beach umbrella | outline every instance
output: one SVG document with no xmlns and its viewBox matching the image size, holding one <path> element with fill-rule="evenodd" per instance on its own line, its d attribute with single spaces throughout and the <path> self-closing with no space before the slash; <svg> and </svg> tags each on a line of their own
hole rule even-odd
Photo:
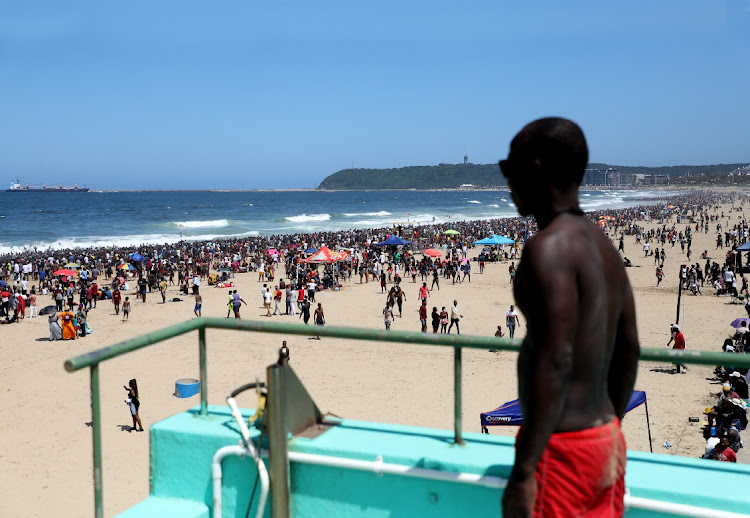
<svg viewBox="0 0 750 518">
<path fill-rule="evenodd" d="M 738 329 L 742 326 L 742 322 L 744 322 L 746 327 L 750 327 L 750 318 L 745 317 L 743 318 L 738 318 L 733 321 L 730 325 L 732 327 Z"/>
<path fill-rule="evenodd" d="M 80 268 L 80 267 L 81 266 L 76 263 L 71 262 L 64 265 L 65 268 L 75 269 Z"/>
<path fill-rule="evenodd" d="M 222 267 L 218 269 L 218 272 L 222 273 L 223 272 L 231 272 L 231 269 L 226 267 Z"/>
<path fill-rule="evenodd" d="M 118 268 L 122 270 L 135 270 L 135 266 L 134 268 L 131 264 L 125 263 L 127 264 L 120 265 Z"/>
<path fill-rule="evenodd" d="M 139 262 L 143 261 L 143 259 L 144 259 L 142 255 L 137 253 L 135 253 L 130 256 L 130 258 L 131 260 Z"/>
<path fill-rule="evenodd" d="M 423 251 L 423 255 L 426 255 L 430 257 L 442 257 L 442 253 L 440 251 L 433 249 L 427 249 Z"/>
<path fill-rule="evenodd" d="M 310 247 L 304 251 L 304 253 L 309 254 L 313 254 L 319 251 L 317 250 L 319 249 L 312 247 Z"/>
<path fill-rule="evenodd" d="M 266 253 L 270 255 L 280 255 L 278 251 L 279 250 L 277 250 L 273 248 L 270 248 L 266 250 Z"/>
<path fill-rule="evenodd" d="M 460 234 L 460 232 L 453 229 L 449 229 L 444 232 L 445 233 L 443 234 L 452 235 Z"/>
<path fill-rule="evenodd" d="M 71 276 L 76 276 L 79 274 L 78 273 L 70 269 L 61 269 L 54 272 L 53 271 L 53 275 L 58 276 L 56 275 Z"/>
<path fill-rule="evenodd" d="M 52 305 L 50 305 L 43 308 L 43 309 L 39 311 L 39 315 L 45 315 L 52 314 L 56 313 L 56 306 Z"/>
</svg>

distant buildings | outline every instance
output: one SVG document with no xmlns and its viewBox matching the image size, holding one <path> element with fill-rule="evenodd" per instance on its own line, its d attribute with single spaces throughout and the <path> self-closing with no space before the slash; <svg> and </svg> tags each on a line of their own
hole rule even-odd
<svg viewBox="0 0 750 518">
<path fill-rule="evenodd" d="M 592 186 L 601 186 L 622 187 L 646 185 L 657 185 L 669 183 L 669 175 L 647 174 L 624 173 L 617 169 L 611 168 L 606 169 L 586 169 L 584 173 L 582 184 Z"/>
</svg>

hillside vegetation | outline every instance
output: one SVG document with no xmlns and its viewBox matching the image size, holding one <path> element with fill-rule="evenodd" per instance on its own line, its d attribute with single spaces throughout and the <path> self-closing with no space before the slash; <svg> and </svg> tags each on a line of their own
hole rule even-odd
<svg viewBox="0 0 750 518">
<path fill-rule="evenodd" d="M 497 164 L 441 164 L 436 166 L 413 166 L 389 169 L 368 169 L 362 168 L 341 170 L 326 177 L 319 185 L 317 189 L 336 190 L 436 189 L 445 188 L 450 189 L 457 188 L 464 184 L 471 184 L 477 187 L 502 187 L 508 185 Z M 691 183 L 698 183 L 701 175 L 708 177 L 725 176 L 734 170 L 748 164 L 725 164 L 698 166 L 685 165 L 664 167 L 622 166 L 595 163 L 591 163 L 588 168 L 597 169 L 616 169 L 626 173 L 668 176 L 673 183 L 683 183 L 679 178 L 690 176 Z"/>
</svg>

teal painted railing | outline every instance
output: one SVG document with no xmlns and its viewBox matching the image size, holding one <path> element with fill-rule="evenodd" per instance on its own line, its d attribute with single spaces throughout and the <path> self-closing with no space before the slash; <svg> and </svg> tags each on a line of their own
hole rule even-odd
<svg viewBox="0 0 750 518">
<path fill-rule="evenodd" d="M 90 368 L 90 379 L 92 399 L 92 412 L 95 512 L 96 518 L 103 518 L 103 493 L 99 377 L 99 363 L 198 329 L 199 339 L 200 388 L 200 415 L 207 415 L 206 339 L 205 330 L 209 328 L 291 335 L 309 336 L 313 334 L 323 337 L 452 347 L 454 351 L 454 442 L 462 444 L 461 401 L 462 392 L 461 381 L 461 348 L 489 349 L 517 351 L 521 343 L 520 339 L 457 335 L 335 327 L 313 327 L 307 325 L 204 317 L 178 324 L 69 359 L 63 364 L 68 372 L 74 372 L 86 367 Z M 729 365 L 740 368 L 750 368 L 750 355 L 694 351 L 690 350 L 656 349 L 650 348 L 641 350 L 640 360 L 674 363 L 713 365 Z"/>
</svg>

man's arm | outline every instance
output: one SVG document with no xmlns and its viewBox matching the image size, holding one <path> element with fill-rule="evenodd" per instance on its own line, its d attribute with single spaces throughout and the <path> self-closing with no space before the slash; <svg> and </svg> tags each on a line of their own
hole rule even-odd
<svg viewBox="0 0 750 518">
<path fill-rule="evenodd" d="M 524 302 L 523 310 L 526 317 L 528 330 L 525 347 L 530 348 L 529 364 L 519 371 L 519 384 L 528 391 L 523 396 L 525 405 L 524 412 L 524 426 L 516 444 L 516 459 L 511 478 L 522 480 L 534 477 L 534 472 L 548 441 L 562 414 L 567 397 L 573 362 L 573 351 L 579 311 L 579 292 L 576 275 L 572 271 L 572 266 L 565 260 L 566 254 L 557 239 L 529 242 L 524 253 L 525 264 L 517 272 L 517 291 Z"/>
<path fill-rule="evenodd" d="M 635 382 L 640 351 L 635 315 L 635 308 L 633 295 L 628 281 L 626 288 L 626 293 L 619 319 L 613 354 L 610 364 L 610 370 L 608 376 L 608 383 L 609 395 L 618 418 L 622 419 L 626 413 L 626 409 L 631 397 Z"/>
</svg>

